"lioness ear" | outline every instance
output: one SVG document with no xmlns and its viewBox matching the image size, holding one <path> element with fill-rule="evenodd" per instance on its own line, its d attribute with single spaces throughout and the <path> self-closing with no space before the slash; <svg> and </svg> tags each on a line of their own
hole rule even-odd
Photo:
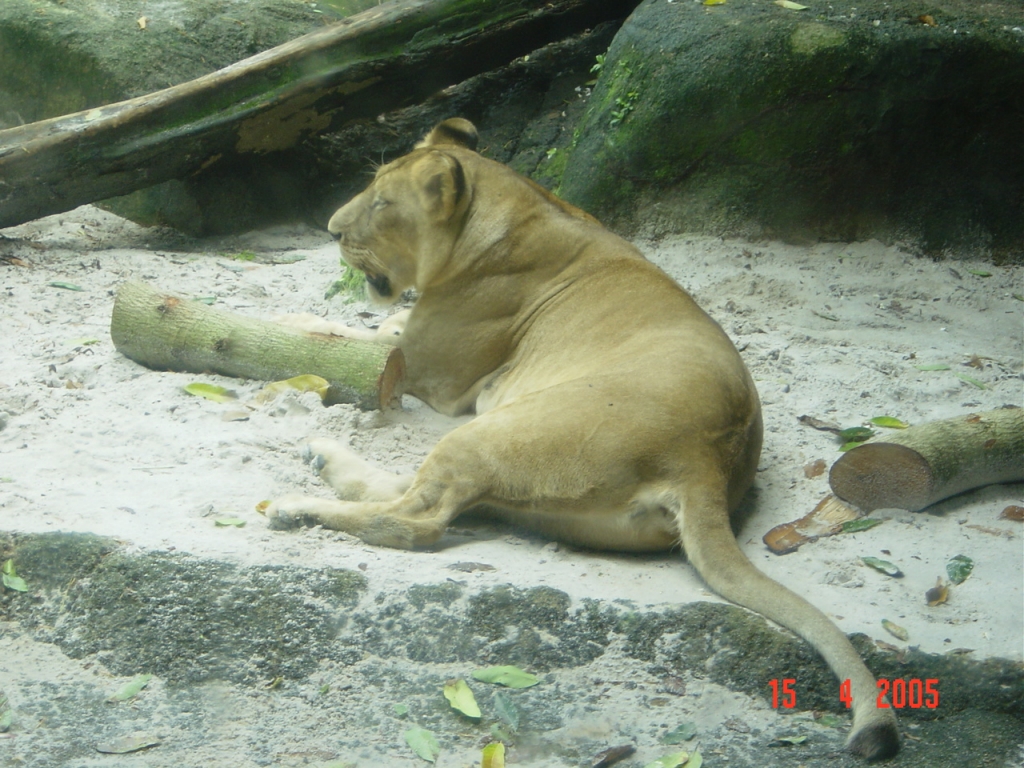
<svg viewBox="0 0 1024 768">
<path fill-rule="evenodd" d="M 460 118 L 452 118 L 439 123 L 415 148 L 420 148 L 432 146 L 451 145 L 463 147 L 475 151 L 479 140 L 477 129 L 470 121 Z"/>
<path fill-rule="evenodd" d="M 464 169 L 458 160 L 444 153 L 430 153 L 430 159 L 425 162 L 421 172 L 427 207 L 430 211 L 436 214 L 439 219 L 446 220 L 454 215 L 467 197 L 467 183 Z"/>
</svg>

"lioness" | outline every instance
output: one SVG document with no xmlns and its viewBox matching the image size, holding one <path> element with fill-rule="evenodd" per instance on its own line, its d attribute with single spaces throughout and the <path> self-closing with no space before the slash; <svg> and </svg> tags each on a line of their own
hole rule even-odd
<svg viewBox="0 0 1024 768">
<path fill-rule="evenodd" d="M 275 524 L 309 521 L 357 535 L 372 544 L 409 549 L 435 542 L 456 516 L 483 504 L 509 521 L 558 539 L 593 548 L 637 552 L 664 550 L 680 545 L 703 578 L 715 592 L 796 632 L 821 653 L 841 681 L 850 680 L 854 721 L 847 748 L 871 760 L 891 756 L 900 748 L 893 710 L 876 708 L 876 682 L 844 634 L 815 607 L 758 571 L 738 548 L 729 519 L 754 478 L 762 441 L 760 405 L 753 381 L 728 337 L 675 282 L 596 220 L 508 168 L 476 153 L 477 131 L 469 121 L 454 119 L 439 124 L 410 154 L 379 168 L 371 185 L 333 215 L 329 225 L 347 263 L 365 273 L 372 296 L 393 302 L 410 286 L 420 294 L 397 339 L 407 363 L 406 391 L 447 415 L 475 412 L 477 417 L 442 438 L 413 477 L 402 478 L 369 466 L 338 443 L 318 439 L 311 445 L 323 477 L 345 502 L 288 495 L 266 509 Z"/>
</svg>

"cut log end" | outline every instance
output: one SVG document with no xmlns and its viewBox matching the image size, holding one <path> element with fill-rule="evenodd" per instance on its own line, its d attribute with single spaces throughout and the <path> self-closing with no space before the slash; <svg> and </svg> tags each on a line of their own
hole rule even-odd
<svg viewBox="0 0 1024 768">
<path fill-rule="evenodd" d="M 867 512 L 882 508 L 920 510 L 932 502 L 934 487 L 934 478 L 928 461 L 917 451 L 902 445 L 880 442 L 864 444 L 848 451 L 830 470 L 829 479 L 831 487 L 837 496 Z"/>
</svg>

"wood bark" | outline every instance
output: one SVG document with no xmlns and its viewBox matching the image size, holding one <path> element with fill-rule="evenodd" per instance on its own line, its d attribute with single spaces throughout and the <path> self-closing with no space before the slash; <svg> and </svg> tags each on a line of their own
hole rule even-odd
<svg viewBox="0 0 1024 768">
<path fill-rule="evenodd" d="M 422 100 L 448 86 L 504 64 L 539 47 L 606 20 L 626 17 L 638 0 L 403 0 L 379 6 L 200 78 L 138 98 L 0 131 L 0 227 L 5 227 L 193 174 L 213 165 L 255 161 L 268 153 L 284 150 L 309 137 Z"/>
<path fill-rule="evenodd" d="M 276 381 L 306 374 L 318 375 L 331 383 L 325 403 L 352 403 L 365 410 L 387 407 L 400 397 L 405 369 L 402 351 L 391 345 L 306 332 L 216 309 L 204 304 L 157 291 L 144 283 L 127 283 L 118 288 L 111 319 L 111 336 L 117 351 L 150 369 L 215 374 L 266 381 Z"/>
<path fill-rule="evenodd" d="M 867 511 L 882 508 L 896 508 L 916 511 L 963 491 L 990 484 L 1024 481 L 1024 409 L 1007 408 L 918 425 L 865 443 L 846 452 L 830 469 L 829 482 L 835 495 Z"/>
</svg>

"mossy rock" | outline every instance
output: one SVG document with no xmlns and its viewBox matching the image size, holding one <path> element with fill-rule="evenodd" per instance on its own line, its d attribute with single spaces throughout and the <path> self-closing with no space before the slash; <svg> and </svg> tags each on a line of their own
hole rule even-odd
<svg viewBox="0 0 1024 768">
<path fill-rule="evenodd" d="M 645 0 L 619 31 L 608 52 L 559 188 L 561 195 L 620 229 L 825 239 L 907 238 L 933 253 L 964 251 L 1010 260 L 1024 254 L 1024 105 L 1024 36 L 1019 32 L 1020 4 L 1010 2 L 975 4 L 954 0 L 931 5 L 926 23 L 898 4 L 843 1 L 795 12 L 769 2 L 729 2 L 721 5 Z"/>
</svg>

